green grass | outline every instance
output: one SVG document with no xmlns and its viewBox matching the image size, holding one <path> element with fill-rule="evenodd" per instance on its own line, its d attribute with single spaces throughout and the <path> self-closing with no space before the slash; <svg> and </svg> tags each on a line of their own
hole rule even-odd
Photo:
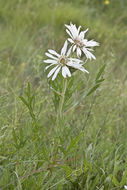
<svg viewBox="0 0 127 190">
<path fill-rule="evenodd" d="M 126 0 L 110 0 L 110 4 L 106 7 L 103 0 L 81 0 L 77 1 L 45 0 L 0 0 L 0 189 L 13 190 L 96 190 L 123 190 L 125 183 L 127 186 L 127 119 L 126 115 L 127 111 L 127 76 L 126 72 L 127 68 L 127 49 L 126 45 L 127 33 L 127 4 Z M 53 102 L 53 93 L 49 87 L 46 75 L 44 72 L 45 64 L 42 62 L 45 57 L 44 53 L 49 48 L 59 51 L 67 36 L 65 32 L 64 24 L 71 22 L 81 25 L 83 29 L 89 28 L 88 39 L 94 39 L 100 43 L 100 47 L 95 49 L 96 61 L 86 63 L 86 67 L 90 72 L 89 77 L 79 72 L 74 73 L 74 86 L 80 85 L 80 89 L 74 94 L 73 101 L 80 101 L 79 105 L 65 113 L 65 118 L 60 124 L 60 129 L 56 130 L 56 114 Z M 103 64 L 107 64 L 104 75 L 105 80 L 101 85 L 96 92 L 84 99 L 80 99 L 81 92 L 85 92 L 94 80 L 99 69 Z M 20 96 L 25 97 L 28 81 L 31 85 L 31 93 L 28 97 L 33 94 L 35 98 L 32 103 L 32 108 L 28 109 L 26 105 L 21 101 Z"/>
</svg>

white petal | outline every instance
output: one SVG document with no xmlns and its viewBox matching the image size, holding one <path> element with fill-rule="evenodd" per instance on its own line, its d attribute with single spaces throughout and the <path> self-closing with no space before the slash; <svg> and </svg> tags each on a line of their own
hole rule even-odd
<svg viewBox="0 0 127 190">
<path fill-rule="evenodd" d="M 68 45 L 67 40 L 66 40 L 63 47 L 61 51 L 61 54 L 64 55 L 66 54 L 67 46 Z"/>
<path fill-rule="evenodd" d="M 53 59 L 57 60 L 59 59 L 55 57 L 49 53 L 45 53 L 45 55 Z"/>
<path fill-rule="evenodd" d="M 83 39 L 82 41 L 84 45 L 86 44 L 88 40 L 87 39 Z"/>
<path fill-rule="evenodd" d="M 81 27 L 80 25 L 78 28 L 78 34 L 79 34 Z"/>
<path fill-rule="evenodd" d="M 78 67 L 83 66 L 77 62 L 76 62 L 71 61 L 66 64 L 69 66 L 77 69 Z"/>
<path fill-rule="evenodd" d="M 85 67 L 80 66 L 82 67 L 77 68 L 83 72 L 90 73 L 85 69 L 83 68 Z"/>
<path fill-rule="evenodd" d="M 69 75 L 67 76 L 71 77 L 71 75 L 70 71 L 66 65 L 64 68 L 65 71 L 66 69 L 66 76 Z"/>
<path fill-rule="evenodd" d="M 75 51 L 76 47 L 76 45 L 74 45 L 73 48 L 73 53 Z"/>
<path fill-rule="evenodd" d="M 58 57 L 61 56 L 55 51 L 50 49 L 48 50 L 49 52 L 50 53 Z"/>
<path fill-rule="evenodd" d="M 76 37 L 78 36 L 78 28 L 77 30 L 76 25 L 71 24 L 71 29 L 72 27 L 71 32 L 75 38 Z"/>
<path fill-rule="evenodd" d="M 53 65 L 57 65 L 53 63 L 45 67 L 45 71 L 46 70 Z"/>
<path fill-rule="evenodd" d="M 66 77 L 66 72 L 65 68 L 67 66 L 62 67 L 62 74 L 65 79 Z"/>
<path fill-rule="evenodd" d="M 65 23 L 66 29 L 67 27 L 70 31 L 71 30 L 71 26 L 66 24 Z"/>
<path fill-rule="evenodd" d="M 87 46 L 87 50 L 91 51 L 95 51 L 91 48 L 88 48 Z"/>
<path fill-rule="evenodd" d="M 75 58 L 69 58 L 70 61 L 73 62 L 79 63 L 84 62 L 82 60 Z"/>
<path fill-rule="evenodd" d="M 124 188 L 127 190 L 127 185 L 124 185 Z"/>
<path fill-rule="evenodd" d="M 91 41 L 87 41 L 85 44 L 86 47 L 90 47 L 99 46 L 99 43 L 93 40 L 89 40 Z"/>
<path fill-rule="evenodd" d="M 48 59 L 43 61 L 46 63 L 54 63 L 54 64 L 58 62 L 56 60 Z"/>
<path fill-rule="evenodd" d="M 69 24 L 71 25 L 65 25 L 70 31 L 73 37 L 76 37 L 78 35 L 78 31 L 76 27 L 76 26 L 71 23 Z"/>
<path fill-rule="evenodd" d="M 83 72 L 90 73 L 85 69 L 84 68 L 81 64 L 72 62 L 69 62 L 67 65 L 71 67 L 82 71 Z"/>
<path fill-rule="evenodd" d="M 79 47 L 77 49 L 77 57 L 81 57 L 81 51 Z"/>
<path fill-rule="evenodd" d="M 81 34 L 78 36 L 82 39 L 84 39 L 84 32 L 83 31 L 79 33 Z"/>
<path fill-rule="evenodd" d="M 68 38 L 68 40 L 70 43 L 74 43 L 74 41 L 70 38 Z"/>
<path fill-rule="evenodd" d="M 73 40 L 73 37 L 69 30 L 66 29 L 66 31 Z"/>
<path fill-rule="evenodd" d="M 70 54 L 72 49 L 72 46 L 71 46 L 68 51 L 67 54 L 67 58 Z"/>
<path fill-rule="evenodd" d="M 86 49 L 88 48 L 83 48 L 83 51 L 87 58 L 91 60 L 92 59 L 96 59 L 96 58 L 91 52 Z"/>
<path fill-rule="evenodd" d="M 58 76 L 57 75 L 59 72 L 61 68 L 62 67 L 58 67 L 58 68 L 55 72 L 52 78 L 52 80 L 56 80 L 54 79 Z"/>
<path fill-rule="evenodd" d="M 70 36 L 71 37 L 73 38 L 74 37 L 73 34 L 72 30 L 72 26 L 68 25 L 65 24 L 66 28 L 67 27 L 66 31 Z"/>
<path fill-rule="evenodd" d="M 87 29 L 84 31 L 80 32 L 79 37 L 83 39 L 84 39 L 85 35 L 85 33 L 89 30 Z"/>
<path fill-rule="evenodd" d="M 49 78 L 55 71 L 58 67 L 58 65 L 52 69 L 49 73 L 47 77 Z"/>
</svg>

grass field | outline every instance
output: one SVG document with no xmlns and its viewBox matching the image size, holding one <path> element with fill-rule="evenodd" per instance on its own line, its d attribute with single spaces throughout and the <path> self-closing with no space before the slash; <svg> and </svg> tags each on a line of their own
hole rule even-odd
<svg viewBox="0 0 127 190">
<path fill-rule="evenodd" d="M 107 6 L 104 0 L 31 0 L 0 0 L 0 190 L 105 190 L 125 190 L 124 185 L 127 185 L 127 71 L 127 0 L 110 0 Z M 78 106 L 73 106 L 69 109 L 65 107 L 64 118 L 56 127 L 57 107 L 57 100 L 56 102 L 44 69 L 46 65 L 43 61 L 45 58 L 45 52 L 50 49 L 60 50 L 67 36 L 64 24 L 69 24 L 70 21 L 82 26 L 82 29 L 90 28 L 86 38 L 90 39 L 94 39 L 101 44 L 95 50 L 96 60 L 87 62 L 85 66 L 89 71 L 89 76 L 78 71 L 73 74 L 73 88 L 77 89 L 73 94 L 71 103 Z M 105 64 L 106 66 L 103 76 L 104 80 L 96 91 L 87 97 L 81 98 L 81 94 L 85 93 L 93 84 L 99 69 Z M 30 106 L 25 105 L 22 96 L 28 101 Z"/>
</svg>

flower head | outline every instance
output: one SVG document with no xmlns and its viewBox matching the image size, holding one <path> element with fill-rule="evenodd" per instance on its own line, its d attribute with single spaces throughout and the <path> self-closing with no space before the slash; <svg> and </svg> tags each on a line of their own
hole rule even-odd
<svg viewBox="0 0 127 190">
<path fill-rule="evenodd" d="M 81 57 L 82 52 L 86 55 L 87 59 L 96 59 L 96 57 L 90 52 L 94 50 L 92 48 L 95 46 L 99 46 L 99 43 L 93 40 L 87 41 L 89 40 L 85 39 L 85 35 L 88 30 L 87 28 L 85 31 L 81 31 L 80 33 L 80 29 L 81 27 L 80 25 L 77 29 L 75 24 L 70 23 L 70 25 L 65 25 L 67 29 L 66 30 L 66 31 L 69 35 L 71 38 L 68 38 L 68 41 L 73 45 L 71 46 L 72 48 L 73 53 L 76 49 L 77 55 L 79 57 Z"/>
<path fill-rule="evenodd" d="M 71 73 L 69 69 L 69 67 L 71 67 L 88 73 L 88 71 L 84 69 L 84 68 L 81 63 L 82 61 L 78 59 L 74 58 L 71 58 L 69 57 L 71 52 L 72 46 L 68 51 L 67 49 L 68 43 L 66 40 L 62 49 L 61 48 L 61 52 L 59 55 L 56 51 L 49 49 L 47 53 L 45 54 L 50 58 L 46 60 L 44 60 L 44 62 L 50 64 L 44 69 L 46 70 L 52 66 L 53 66 L 53 67 L 48 74 L 48 78 L 52 76 L 52 80 L 54 80 L 57 76 L 60 71 L 61 69 L 62 71 L 62 75 L 65 79 L 68 75 L 68 77 L 71 77 Z"/>
<path fill-rule="evenodd" d="M 124 185 L 124 188 L 127 190 L 127 185 Z"/>
</svg>

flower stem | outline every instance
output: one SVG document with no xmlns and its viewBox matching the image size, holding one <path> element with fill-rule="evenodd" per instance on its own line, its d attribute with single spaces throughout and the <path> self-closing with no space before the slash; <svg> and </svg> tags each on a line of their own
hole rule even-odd
<svg viewBox="0 0 127 190">
<path fill-rule="evenodd" d="M 67 85 L 67 79 L 65 79 L 64 81 L 63 79 L 63 83 L 62 96 L 60 98 L 59 106 L 58 111 L 58 115 L 59 119 L 61 119 L 63 115 L 62 111 L 63 109 L 63 107 L 65 96 Z"/>
</svg>

